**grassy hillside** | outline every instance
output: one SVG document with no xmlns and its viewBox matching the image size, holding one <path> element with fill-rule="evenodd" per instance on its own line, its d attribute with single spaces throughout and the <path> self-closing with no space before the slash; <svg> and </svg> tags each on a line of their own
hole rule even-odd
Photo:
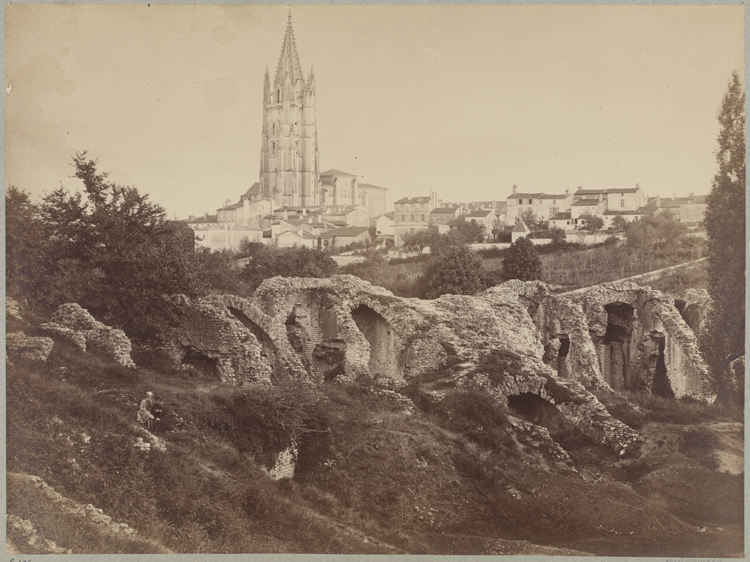
<svg viewBox="0 0 750 562">
<path fill-rule="evenodd" d="M 535 433 L 518 429 L 521 419 L 504 413 L 482 392 L 450 391 L 439 405 L 427 399 L 416 387 L 408 390 L 414 404 L 397 395 L 350 384 L 328 384 L 317 389 L 299 384 L 235 387 L 210 379 L 146 368 L 127 369 L 57 342 L 46 365 L 9 365 L 7 372 L 7 428 L 8 514 L 31 522 L 40 536 L 76 553 L 105 552 L 263 553 L 267 552 L 475 554 L 612 553 L 636 555 L 727 556 L 742 552 L 742 477 L 718 472 L 710 460 L 722 443 L 693 436 L 685 443 L 682 433 L 691 429 L 672 415 L 677 407 L 610 399 L 612 414 L 639 424 L 656 452 L 626 460 L 571 433 L 556 436 L 569 452 L 574 464 L 561 462 L 557 451 Z M 72 515 L 28 479 L 36 475 L 72 504 L 99 509 L 116 524 L 124 523 L 137 531 L 134 535 L 112 535 L 86 518 Z M 134 421 L 137 404 L 147 389 L 154 392 L 167 411 L 165 426 L 155 440 Z M 295 478 L 273 481 L 266 472 L 276 456 L 294 440 L 299 451 Z M 732 423 L 724 411 L 684 404 L 710 432 L 713 422 Z M 694 493 L 675 502 L 663 499 L 686 487 L 712 494 Z M 154 445 L 146 452 L 136 445 L 139 438 Z M 662 434 L 678 435 L 657 446 Z M 677 476 L 665 480 L 664 471 Z"/>
</svg>

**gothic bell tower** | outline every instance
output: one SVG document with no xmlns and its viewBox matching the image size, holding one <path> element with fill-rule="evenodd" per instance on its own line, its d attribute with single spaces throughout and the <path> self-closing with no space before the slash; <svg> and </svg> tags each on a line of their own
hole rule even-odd
<svg viewBox="0 0 750 562">
<path fill-rule="evenodd" d="M 274 81 L 272 87 L 267 67 L 264 82 L 263 119 L 260 171 L 260 186 L 263 199 L 270 201 L 275 208 L 283 206 L 314 206 L 319 204 L 320 196 L 317 133 L 315 109 L 315 81 L 312 68 L 306 81 L 301 67 L 293 31 L 290 13 Z"/>
</svg>

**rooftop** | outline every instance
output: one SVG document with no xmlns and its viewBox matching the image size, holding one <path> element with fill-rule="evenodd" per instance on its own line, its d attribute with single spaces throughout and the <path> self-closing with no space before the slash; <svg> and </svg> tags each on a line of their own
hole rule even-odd
<svg viewBox="0 0 750 562">
<path fill-rule="evenodd" d="M 455 214 L 458 208 L 459 207 L 439 207 L 432 210 L 430 214 Z"/>
<path fill-rule="evenodd" d="M 358 188 L 363 188 L 367 190 L 380 190 L 387 191 L 387 188 L 385 188 L 365 183 L 358 183 Z"/>
<path fill-rule="evenodd" d="M 560 212 L 553 216 L 550 220 L 569 220 L 573 217 L 572 216 L 570 211 L 566 212 Z"/>
<path fill-rule="evenodd" d="M 431 197 L 414 197 L 410 198 L 406 197 L 399 200 L 393 204 L 400 204 L 421 203 L 427 203 L 431 201 Z"/>
<path fill-rule="evenodd" d="M 586 189 L 580 188 L 574 193 L 577 195 L 593 195 L 613 193 L 634 193 L 640 189 L 640 187 L 633 188 L 618 188 L 596 189 Z"/>
<path fill-rule="evenodd" d="M 331 169 L 320 173 L 320 177 L 331 176 L 348 177 L 352 178 L 356 178 L 357 176 L 352 174 L 335 169 Z"/>
<path fill-rule="evenodd" d="M 596 206 L 601 202 L 597 199 L 582 199 L 572 203 L 572 206 Z"/>
<path fill-rule="evenodd" d="M 369 231 L 369 227 L 344 227 L 333 229 L 320 234 L 320 238 L 324 239 L 333 238 L 339 236 L 357 236 L 365 232 Z"/>
</svg>

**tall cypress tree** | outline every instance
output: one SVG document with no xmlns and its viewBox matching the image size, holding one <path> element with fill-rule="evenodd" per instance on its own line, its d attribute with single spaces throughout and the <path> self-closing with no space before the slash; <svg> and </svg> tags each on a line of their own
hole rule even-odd
<svg viewBox="0 0 750 562">
<path fill-rule="evenodd" d="M 718 116 L 720 127 L 716 157 L 718 168 L 708 197 L 704 220 L 707 236 L 707 267 L 709 279 L 709 292 L 713 300 L 713 310 L 701 346 L 717 379 L 717 391 L 721 399 L 741 398 L 735 394 L 743 391 L 742 381 L 730 381 L 725 379 L 723 366 L 729 355 L 744 353 L 745 325 L 745 114 L 745 91 L 736 71 L 731 79 Z"/>
</svg>

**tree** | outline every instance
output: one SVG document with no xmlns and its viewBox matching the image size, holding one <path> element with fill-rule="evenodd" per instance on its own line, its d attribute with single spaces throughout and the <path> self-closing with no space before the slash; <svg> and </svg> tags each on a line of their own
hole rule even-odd
<svg viewBox="0 0 750 562">
<path fill-rule="evenodd" d="M 676 216 L 669 212 L 664 211 L 658 214 L 654 214 L 643 217 L 626 225 L 625 232 L 627 242 L 630 246 L 646 249 L 654 249 L 674 246 L 687 231 L 687 227 L 678 220 Z"/>
<path fill-rule="evenodd" d="M 40 215 L 38 206 L 32 203 L 27 193 L 11 184 L 6 192 L 5 198 L 6 254 L 6 290 L 10 297 L 26 301 L 27 305 L 32 306 L 44 303 L 51 297 L 48 282 L 55 270 L 55 265 L 51 258 L 50 246 Z"/>
<path fill-rule="evenodd" d="M 75 177 L 83 181 L 83 192 L 72 194 L 62 187 L 45 196 L 39 211 L 50 249 L 54 256 L 55 272 L 47 281 L 57 303 L 74 301 L 88 309 L 94 316 L 123 329 L 132 337 L 153 337 L 160 328 L 159 312 L 162 294 L 183 293 L 189 296 L 197 296 L 205 292 L 211 281 L 194 249 L 194 234 L 187 224 L 167 221 L 164 209 L 133 187 L 120 186 L 107 180 L 108 174 L 98 171 L 98 163 L 83 152 L 74 157 Z"/>
<path fill-rule="evenodd" d="M 324 278 L 329 277 L 337 272 L 338 267 L 335 261 L 326 253 L 306 247 L 279 248 L 275 247 L 265 247 L 255 255 L 242 271 L 241 278 L 247 285 L 247 289 L 254 290 L 261 284 L 263 280 L 277 276 L 288 277 L 301 277 Z"/>
<path fill-rule="evenodd" d="M 713 372 L 718 381 L 717 392 L 722 399 L 731 399 L 733 383 L 722 376 L 725 360 L 731 354 L 744 354 L 745 326 L 745 109 L 745 92 L 736 71 L 731 79 L 720 109 L 718 117 L 720 128 L 716 158 L 718 169 L 708 196 L 704 220 L 707 237 L 707 269 L 709 280 L 709 292 L 713 301 L 713 310 L 709 317 L 705 337 L 701 343 Z M 741 400 L 745 385 L 739 384 L 734 396 Z"/>
<path fill-rule="evenodd" d="M 585 213 L 579 216 L 579 220 L 583 223 L 579 228 L 586 231 L 594 232 L 602 229 L 604 224 L 602 217 L 588 213 Z"/>
<path fill-rule="evenodd" d="M 624 231 L 628 226 L 628 222 L 622 215 L 616 215 L 612 222 L 612 228 L 616 231 Z"/>
<path fill-rule="evenodd" d="M 502 271 L 506 279 L 519 279 L 523 281 L 528 281 L 541 279 L 542 271 L 542 263 L 532 242 L 525 237 L 521 237 L 509 247 L 508 252 L 503 261 Z"/>
<path fill-rule="evenodd" d="M 404 234 L 402 238 L 404 248 L 412 251 L 416 250 L 420 252 L 426 247 L 431 247 L 433 242 L 439 235 L 436 229 L 429 229 Z"/>
<path fill-rule="evenodd" d="M 467 246 L 446 246 L 441 253 L 433 257 L 425 275 L 426 283 L 426 298 L 434 299 L 444 294 L 455 294 L 472 295 L 486 288 L 486 278 L 481 258 Z"/>
<path fill-rule="evenodd" d="M 531 232 L 544 231 L 549 230 L 549 221 L 544 219 L 537 216 L 532 209 L 528 209 L 519 215 L 519 218 L 524 222 Z"/>
<path fill-rule="evenodd" d="M 457 227 L 449 232 L 450 235 L 455 237 L 463 244 L 480 243 L 485 241 L 486 235 L 486 228 L 484 224 L 478 223 L 474 220 L 467 219 L 460 223 L 459 223 Z"/>
</svg>

